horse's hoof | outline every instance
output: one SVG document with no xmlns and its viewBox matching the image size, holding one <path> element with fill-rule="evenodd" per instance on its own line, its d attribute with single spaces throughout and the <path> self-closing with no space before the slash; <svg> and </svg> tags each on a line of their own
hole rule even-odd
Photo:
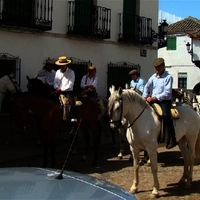
<svg viewBox="0 0 200 200">
<path fill-rule="evenodd" d="M 137 188 L 133 189 L 131 187 L 129 191 L 132 195 L 133 194 L 137 193 L 138 189 Z"/>
<path fill-rule="evenodd" d="M 151 199 L 154 199 L 159 198 L 159 194 L 153 194 L 153 192 L 150 196 Z"/>
</svg>

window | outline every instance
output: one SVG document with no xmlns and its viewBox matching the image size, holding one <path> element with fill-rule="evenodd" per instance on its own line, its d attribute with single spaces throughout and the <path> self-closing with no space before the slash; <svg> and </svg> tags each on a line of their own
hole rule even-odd
<svg viewBox="0 0 200 200">
<path fill-rule="evenodd" d="M 167 50 L 176 50 L 176 37 L 171 37 L 173 38 L 167 38 Z"/>
<path fill-rule="evenodd" d="M 187 73 L 178 73 L 178 88 L 180 88 L 187 89 Z"/>
</svg>

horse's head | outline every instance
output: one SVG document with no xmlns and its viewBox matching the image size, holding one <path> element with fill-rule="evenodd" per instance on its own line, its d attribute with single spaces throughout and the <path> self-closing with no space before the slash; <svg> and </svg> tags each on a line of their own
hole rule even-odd
<svg viewBox="0 0 200 200">
<path fill-rule="evenodd" d="M 108 114 L 110 118 L 110 124 L 111 128 L 120 128 L 122 125 L 123 118 L 122 114 L 123 112 L 123 108 L 122 93 L 122 88 L 120 88 L 117 90 L 116 91 L 114 86 L 113 86 L 109 89 L 110 93 L 110 94 L 108 106 Z"/>
<path fill-rule="evenodd" d="M 12 74 L 11 75 L 7 75 L 3 76 L 0 80 L 1 92 L 11 91 L 9 92 L 14 93 L 15 93 L 20 91 L 21 93 L 21 90 L 18 84 L 17 85 L 17 81 L 14 78 Z"/>
<path fill-rule="evenodd" d="M 26 76 L 26 77 L 28 81 L 27 87 L 29 92 L 36 94 L 42 94 L 44 91 L 44 85 L 42 81 L 43 80 L 41 80 L 37 78 L 29 78 L 29 76 Z"/>
</svg>

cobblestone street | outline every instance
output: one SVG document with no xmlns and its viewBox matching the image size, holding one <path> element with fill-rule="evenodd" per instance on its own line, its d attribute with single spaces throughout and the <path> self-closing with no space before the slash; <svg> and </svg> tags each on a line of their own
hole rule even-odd
<svg viewBox="0 0 200 200">
<path fill-rule="evenodd" d="M 89 166 L 92 159 L 92 146 L 91 148 L 91 152 L 87 162 L 80 162 L 83 150 L 83 140 L 82 135 L 79 134 L 77 154 L 74 156 L 69 156 L 66 166 L 66 170 L 74 171 L 90 175 L 113 183 L 127 190 L 131 187 L 133 177 L 132 168 L 132 164 L 128 159 L 128 143 L 126 146 L 126 154 L 123 160 L 119 160 L 117 157 L 119 147 L 113 148 L 111 138 L 106 142 L 104 137 L 100 146 L 100 158 L 99 160 L 100 168 L 93 168 Z M 11 167 L 18 166 L 39 167 L 41 166 L 43 157 L 41 145 L 37 144 L 38 139 L 37 128 L 34 126 L 26 130 L 21 130 L 17 128 L 8 116 L 3 116 L 0 121 L 1 132 L 0 139 L 0 167 Z M 200 199 L 200 166 L 194 166 L 193 180 L 191 189 L 185 189 L 183 185 L 179 185 L 177 184 L 182 175 L 183 167 L 183 162 L 178 146 L 172 150 L 167 151 L 164 147 L 159 149 L 158 160 L 158 173 L 160 184 L 160 191 L 161 199 L 171 200 L 180 199 L 195 200 Z M 140 166 L 140 177 L 139 190 L 136 196 L 139 200 L 144 200 L 148 199 L 152 189 L 153 181 L 150 167 L 146 166 Z M 70 146 L 68 135 L 67 137 L 64 133 L 59 135 L 57 140 L 56 155 L 57 163 L 56 168 L 61 169 Z"/>
</svg>

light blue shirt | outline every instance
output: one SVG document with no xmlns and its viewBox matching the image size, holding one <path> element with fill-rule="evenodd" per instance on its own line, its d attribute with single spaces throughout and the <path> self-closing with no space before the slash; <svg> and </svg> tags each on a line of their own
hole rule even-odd
<svg viewBox="0 0 200 200">
<path fill-rule="evenodd" d="M 136 81 L 132 80 L 130 83 L 130 87 L 133 88 L 135 88 L 139 90 L 143 93 L 144 88 L 145 84 L 145 80 L 143 78 L 139 77 Z"/>
<path fill-rule="evenodd" d="M 165 70 L 161 76 L 157 75 L 157 73 L 153 74 L 149 79 L 147 83 L 144 88 L 143 95 L 141 95 L 145 98 L 147 98 L 150 94 L 151 91 L 152 93 L 152 95 L 151 96 L 156 98 L 159 101 L 167 100 L 171 100 L 172 98 L 172 89 L 173 77 L 166 71 Z"/>
</svg>

